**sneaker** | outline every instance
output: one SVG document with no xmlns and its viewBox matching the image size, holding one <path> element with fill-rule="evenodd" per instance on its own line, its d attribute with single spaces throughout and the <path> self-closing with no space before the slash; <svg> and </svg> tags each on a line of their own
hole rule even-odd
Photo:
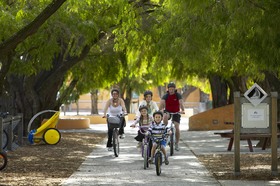
<svg viewBox="0 0 280 186">
<path fill-rule="evenodd" d="M 168 165 L 169 163 L 167 156 L 165 159 L 165 165 Z"/>
<path fill-rule="evenodd" d="M 179 151 L 179 147 L 178 144 L 175 144 L 175 150 L 178 151 Z"/>
<path fill-rule="evenodd" d="M 124 139 L 125 137 L 125 135 L 123 133 L 121 136 L 120 134 L 120 139 Z"/>
<path fill-rule="evenodd" d="M 152 164 L 154 163 L 154 158 L 150 157 L 148 161 L 151 165 Z"/>
<path fill-rule="evenodd" d="M 137 148 L 141 148 L 142 146 L 142 142 L 138 142 L 137 147 Z"/>
<path fill-rule="evenodd" d="M 112 147 L 108 147 L 107 149 L 108 151 L 112 151 L 113 150 Z"/>
</svg>

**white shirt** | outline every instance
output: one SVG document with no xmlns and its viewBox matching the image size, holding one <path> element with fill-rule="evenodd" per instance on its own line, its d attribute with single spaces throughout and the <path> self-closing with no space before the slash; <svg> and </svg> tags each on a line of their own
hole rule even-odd
<svg viewBox="0 0 280 186">
<path fill-rule="evenodd" d="M 157 106 L 156 102 L 152 101 L 149 102 L 149 105 L 146 100 L 144 100 L 140 102 L 139 107 L 141 106 L 145 105 L 143 106 L 148 106 L 149 110 L 148 108 L 148 114 L 152 116 L 154 112 L 159 110 L 158 106 Z M 138 107 L 138 109 L 136 113 L 137 118 L 139 118 L 141 114 L 140 115 L 139 109 Z"/>
</svg>

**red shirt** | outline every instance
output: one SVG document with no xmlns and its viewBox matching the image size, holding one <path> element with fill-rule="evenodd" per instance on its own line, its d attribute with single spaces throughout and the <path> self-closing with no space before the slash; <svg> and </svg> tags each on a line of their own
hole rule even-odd
<svg viewBox="0 0 280 186">
<path fill-rule="evenodd" d="M 168 94 L 168 96 L 166 95 L 162 98 L 165 99 L 165 110 L 169 112 L 176 113 L 174 112 L 179 112 L 180 110 L 179 98 L 180 99 L 181 99 L 181 95 L 178 97 L 177 95 L 179 94 L 176 93 L 172 95 Z"/>
</svg>

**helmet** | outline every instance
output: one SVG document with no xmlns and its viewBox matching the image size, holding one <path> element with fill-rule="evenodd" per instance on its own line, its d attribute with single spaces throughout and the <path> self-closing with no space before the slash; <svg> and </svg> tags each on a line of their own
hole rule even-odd
<svg viewBox="0 0 280 186">
<path fill-rule="evenodd" d="M 148 107 L 145 105 L 140 105 L 139 109 L 139 113 L 142 109 L 146 109 L 148 112 Z"/>
<path fill-rule="evenodd" d="M 152 91 L 148 90 L 144 92 L 144 97 L 146 97 L 148 95 L 154 96 L 153 95 Z"/>
<path fill-rule="evenodd" d="M 113 92 L 117 92 L 119 95 L 119 90 L 115 88 L 111 90 L 111 94 L 112 96 Z"/>
<path fill-rule="evenodd" d="M 157 111 L 153 113 L 153 117 L 155 117 L 156 114 L 160 114 L 161 116 L 162 117 L 163 117 L 163 113 L 161 111 Z"/>
<path fill-rule="evenodd" d="M 168 88 L 172 87 L 176 88 L 176 86 L 174 82 L 170 82 L 168 85 Z"/>
</svg>

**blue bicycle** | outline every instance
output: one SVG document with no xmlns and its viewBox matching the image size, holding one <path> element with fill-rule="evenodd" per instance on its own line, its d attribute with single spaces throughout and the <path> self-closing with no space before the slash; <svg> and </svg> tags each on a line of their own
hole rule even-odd
<svg viewBox="0 0 280 186">
<path fill-rule="evenodd" d="M 155 152 L 155 159 L 154 163 L 156 167 L 156 174 L 159 176 L 161 173 L 161 168 L 163 161 L 164 163 L 163 159 L 163 156 L 165 155 L 163 155 L 161 142 L 165 140 L 166 140 L 167 136 L 170 136 L 167 134 L 152 134 L 151 137 L 156 144 L 157 144 Z"/>
</svg>

